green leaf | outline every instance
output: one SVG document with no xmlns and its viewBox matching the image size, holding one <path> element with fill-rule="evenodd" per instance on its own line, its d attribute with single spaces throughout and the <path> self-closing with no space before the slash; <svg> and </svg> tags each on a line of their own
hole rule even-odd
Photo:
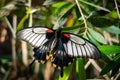
<svg viewBox="0 0 120 80">
<path fill-rule="evenodd" d="M 75 25 L 77 26 L 65 27 L 61 30 L 63 31 L 61 32 L 69 32 L 74 31 L 80 27 L 80 25 Z"/>
<path fill-rule="evenodd" d="M 50 5 L 58 1 L 59 0 L 44 0 L 46 1 L 42 4 L 45 5 Z"/>
<path fill-rule="evenodd" d="M 110 56 L 105 54 L 101 54 L 102 56 L 102 60 L 107 63 L 111 61 L 112 60 Z"/>
<path fill-rule="evenodd" d="M 88 28 L 89 32 L 92 36 L 94 39 L 103 44 L 107 44 L 107 42 L 103 36 L 98 32 L 90 28 Z"/>
<path fill-rule="evenodd" d="M 91 6 L 92 6 L 101 10 L 103 10 L 109 12 L 111 11 L 105 8 L 94 4 L 86 1 L 84 0 L 79 0 L 79 1 Z"/>
<path fill-rule="evenodd" d="M 114 65 L 115 63 L 111 61 L 112 62 L 110 62 L 104 67 L 100 73 L 100 75 L 103 75 L 107 73 L 115 67 L 117 65 Z"/>
<path fill-rule="evenodd" d="M 120 46 L 112 45 L 114 46 L 98 46 L 99 50 L 103 53 L 107 55 L 110 54 L 120 53 Z"/>
<path fill-rule="evenodd" d="M 86 75 L 84 67 L 84 60 L 81 58 L 77 58 L 76 63 L 76 71 L 77 75 L 76 76 L 76 80 L 86 80 Z"/>
<path fill-rule="evenodd" d="M 91 42 L 97 45 L 100 45 L 88 32 L 87 35 Z"/>
<path fill-rule="evenodd" d="M 66 11 L 69 11 L 67 10 L 71 8 L 76 4 L 69 2 L 58 2 L 52 5 L 53 9 L 53 14 L 58 15 L 56 16 L 62 15 L 66 13 Z"/>
<path fill-rule="evenodd" d="M 115 68 L 120 62 L 119 63 L 120 59 L 120 54 L 118 55 L 117 56 L 113 58 L 113 60 L 106 65 L 102 70 L 100 74 L 103 75 L 107 73 L 111 70 Z"/>
<path fill-rule="evenodd" d="M 21 30 L 22 27 L 24 23 L 28 18 L 28 14 L 26 15 L 25 15 L 19 23 L 17 27 L 17 31 Z"/>
<path fill-rule="evenodd" d="M 118 14 L 116 10 L 114 10 L 110 12 L 107 16 L 108 16 L 114 19 L 118 19 Z"/>
<path fill-rule="evenodd" d="M 91 16 L 93 17 L 89 17 L 88 20 L 91 24 L 97 27 L 103 27 L 108 26 L 112 24 L 112 21 L 106 18 L 99 16 Z"/>
<path fill-rule="evenodd" d="M 61 16 L 59 18 L 55 24 L 53 28 L 56 29 L 61 26 L 64 25 L 67 20 L 68 16 L 70 15 L 75 4 L 70 5 L 67 9 L 66 9 L 64 14 Z"/>
<path fill-rule="evenodd" d="M 107 28 L 103 28 L 103 30 L 105 30 L 111 33 L 116 34 L 120 34 L 120 28 L 117 27 L 113 25 Z"/>
</svg>

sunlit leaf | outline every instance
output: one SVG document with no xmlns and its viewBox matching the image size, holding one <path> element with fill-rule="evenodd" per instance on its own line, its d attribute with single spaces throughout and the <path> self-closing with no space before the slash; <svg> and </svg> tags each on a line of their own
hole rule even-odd
<svg viewBox="0 0 120 80">
<path fill-rule="evenodd" d="M 114 46 L 110 46 L 104 45 L 106 46 L 98 46 L 99 50 L 103 53 L 107 55 L 110 54 L 120 53 L 120 46 L 112 45 Z"/>
<path fill-rule="evenodd" d="M 105 30 L 111 33 L 116 34 L 120 34 L 120 28 L 117 27 L 113 25 L 107 28 L 103 28 L 103 30 Z"/>
<path fill-rule="evenodd" d="M 99 42 L 103 44 L 107 44 L 107 42 L 103 36 L 98 32 L 90 28 L 88 28 L 89 32 L 92 36 L 92 37 L 98 41 Z"/>
<path fill-rule="evenodd" d="M 113 12 L 112 10 L 108 16 L 112 17 L 113 19 L 117 19 L 118 17 L 117 11 L 115 10 L 113 10 Z"/>
<path fill-rule="evenodd" d="M 82 58 L 78 58 L 76 61 L 76 72 L 77 76 L 76 74 L 76 80 L 86 80 L 86 75 L 84 67 L 84 60 Z"/>
<path fill-rule="evenodd" d="M 91 42 L 97 45 L 101 45 L 88 33 L 87 35 Z"/>
<path fill-rule="evenodd" d="M 57 16 L 62 15 L 66 13 L 66 11 L 69 11 L 67 10 L 71 8 L 76 4 L 69 2 L 58 2 L 52 5 L 53 13 L 55 15 L 59 15 Z"/>
</svg>

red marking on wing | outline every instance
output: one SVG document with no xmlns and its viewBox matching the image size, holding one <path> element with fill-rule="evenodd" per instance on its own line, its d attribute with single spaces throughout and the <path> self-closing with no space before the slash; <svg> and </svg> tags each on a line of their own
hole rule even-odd
<svg viewBox="0 0 120 80">
<path fill-rule="evenodd" d="M 70 38 L 70 34 L 64 33 L 66 34 L 62 34 L 67 38 Z"/>
<path fill-rule="evenodd" d="M 49 30 L 48 28 L 47 33 L 53 33 L 54 31 L 50 29 Z"/>
</svg>

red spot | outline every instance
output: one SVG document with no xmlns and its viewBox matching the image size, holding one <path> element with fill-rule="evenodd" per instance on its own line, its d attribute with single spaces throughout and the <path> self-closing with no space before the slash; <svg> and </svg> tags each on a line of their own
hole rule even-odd
<svg viewBox="0 0 120 80">
<path fill-rule="evenodd" d="M 48 28 L 47 33 L 53 33 L 54 31 L 50 29 L 49 30 Z"/>
<path fill-rule="evenodd" d="M 70 38 L 70 34 L 64 33 L 66 34 L 62 34 L 67 38 Z"/>
</svg>

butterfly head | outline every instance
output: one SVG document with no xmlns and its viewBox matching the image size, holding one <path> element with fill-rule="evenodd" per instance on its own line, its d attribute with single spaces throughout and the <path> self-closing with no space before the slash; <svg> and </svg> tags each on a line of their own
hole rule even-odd
<svg viewBox="0 0 120 80">
<path fill-rule="evenodd" d="M 55 37 L 58 38 L 60 37 L 62 32 L 62 28 L 57 28 L 59 29 L 55 30 Z"/>
</svg>

